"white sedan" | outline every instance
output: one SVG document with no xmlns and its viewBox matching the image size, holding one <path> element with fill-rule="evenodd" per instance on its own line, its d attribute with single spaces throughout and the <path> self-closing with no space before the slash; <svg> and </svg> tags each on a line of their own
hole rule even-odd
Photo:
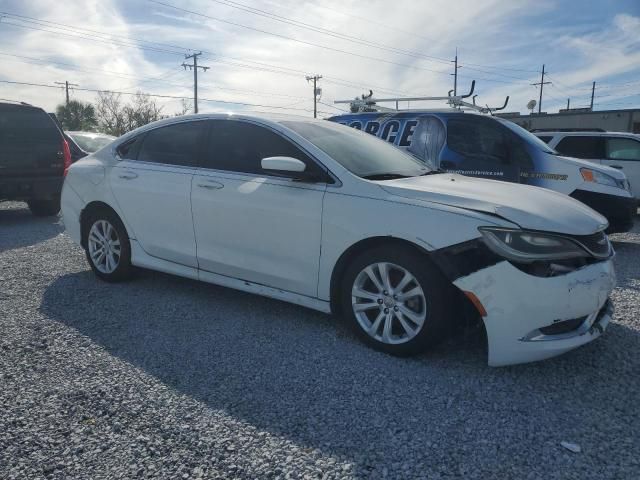
<svg viewBox="0 0 640 480">
<path fill-rule="evenodd" d="M 62 195 L 63 220 L 71 237 L 86 250 L 87 259 L 95 274 L 106 281 L 123 280 L 135 265 L 264 295 L 344 317 L 372 347 L 397 355 L 416 354 L 438 341 L 457 323 L 468 317 L 482 320 L 487 331 L 489 364 L 496 366 L 539 360 L 573 349 L 600 336 L 612 317 L 609 295 L 615 283 L 610 242 L 603 232 L 608 224 L 603 217 L 578 201 L 550 190 L 431 171 L 423 163 L 379 139 L 342 125 L 294 117 L 219 114 L 188 116 L 158 121 L 129 133 L 69 167 Z"/>
</svg>

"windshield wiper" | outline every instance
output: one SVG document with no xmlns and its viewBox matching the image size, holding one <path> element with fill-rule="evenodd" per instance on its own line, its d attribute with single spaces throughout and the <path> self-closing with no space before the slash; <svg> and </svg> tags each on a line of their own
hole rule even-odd
<svg viewBox="0 0 640 480">
<path fill-rule="evenodd" d="M 439 169 L 431 170 L 421 174 L 420 176 L 426 176 L 430 175 L 441 174 L 446 173 L 445 170 L 438 168 Z"/>
<path fill-rule="evenodd" d="M 370 180 L 389 180 L 394 179 L 407 178 L 411 177 L 410 175 L 406 175 L 395 173 L 380 173 L 376 174 L 373 174 L 362 176 L 362 178 Z"/>
</svg>

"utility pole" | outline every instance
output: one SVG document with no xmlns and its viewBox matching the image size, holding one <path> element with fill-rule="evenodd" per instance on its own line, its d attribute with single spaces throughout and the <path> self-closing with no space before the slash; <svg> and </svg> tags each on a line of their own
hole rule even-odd
<svg viewBox="0 0 640 480">
<path fill-rule="evenodd" d="M 63 82 L 53 82 L 56 84 L 65 86 L 66 98 L 66 105 L 68 105 L 70 100 L 69 95 L 69 87 L 72 86 L 80 86 L 77 84 L 70 83 L 67 81 Z"/>
<path fill-rule="evenodd" d="M 570 98 L 567 98 L 567 105 L 566 109 L 569 110 L 570 108 Z"/>
<path fill-rule="evenodd" d="M 183 63 L 182 65 L 186 71 L 187 66 L 191 70 L 193 70 L 194 76 L 194 113 L 198 113 L 198 103 L 197 90 L 198 86 L 197 79 L 198 67 L 204 71 L 208 70 L 211 67 L 201 66 L 197 65 L 197 57 L 203 54 L 200 52 L 191 55 L 185 55 L 185 60 L 190 59 L 188 58 L 193 58 L 193 64 L 189 64 Z"/>
<path fill-rule="evenodd" d="M 541 81 L 538 83 L 534 83 L 530 85 L 536 86 L 540 85 L 540 91 L 538 107 L 538 112 L 540 115 L 541 111 L 542 102 L 543 90 L 543 86 L 546 84 L 551 84 L 552 82 L 547 81 L 546 83 L 544 80 L 545 70 L 545 66 L 543 63 L 541 75 Z"/>
<path fill-rule="evenodd" d="M 456 46 L 456 50 L 455 59 L 451 62 L 454 63 L 454 73 L 449 75 L 454 75 L 454 82 L 453 95 L 457 97 L 457 83 L 458 69 L 462 67 L 458 65 L 458 59 L 457 48 Z"/>
<path fill-rule="evenodd" d="M 594 101 L 595 89 L 596 82 L 594 80 L 592 86 L 591 100 L 590 105 L 590 109 L 593 110 Z"/>
<path fill-rule="evenodd" d="M 312 81 L 313 81 L 314 106 L 314 118 L 317 118 L 317 104 L 318 98 L 321 92 L 321 91 L 317 86 L 317 82 L 323 77 L 320 75 L 316 74 L 312 76 L 306 76 L 306 77 L 307 82 Z"/>
</svg>

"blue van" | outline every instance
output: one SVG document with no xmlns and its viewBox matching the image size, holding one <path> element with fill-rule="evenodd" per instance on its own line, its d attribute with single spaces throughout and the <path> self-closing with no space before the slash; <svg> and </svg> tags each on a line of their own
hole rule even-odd
<svg viewBox="0 0 640 480">
<path fill-rule="evenodd" d="M 624 173 L 612 168 L 577 159 L 562 156 L 537 137 L 514 123 L 498 117 L 466 111 L 449 109 L 444 111 L 418 110 L 391 112 L 364 112 L 335 116 L 328 119 L 372 134 L 405 150 L 417 157 L 433 169 L 439 169 L 447 172 L 537 186 L 557 191 L 578 199 L 606 217 L 609 222 L 609 233 L 627 231 L 632 227 L 637 208 L 637 203 L 630 191 L 629 183 Z"/>
</svg>

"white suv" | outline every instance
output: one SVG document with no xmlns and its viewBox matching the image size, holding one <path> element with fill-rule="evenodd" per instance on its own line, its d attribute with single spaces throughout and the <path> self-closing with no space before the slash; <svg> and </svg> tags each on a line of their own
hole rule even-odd
<svg viewBox="0 0 640 480">
<path fill-rule="evenodd" d="M 608 298 L 614 286 L 613 251 L 604 232 L 608 222 L 603 216 L 566 195 L 536 187 L 442 173 L 385 142 L 363 132 L 330 122 L 290 117 L 223 114 L 187 116 L 155 122 L 134 131 L 72 165 L 64 183 L 62 206 L 67 233 L 86 250 L 87 261 L 97 276 L 107 281 L 124 280 L 136 265 L 272 297 L 345 317 L 371 346 L 393 354 L 405 355 L 417 353 L 440 339 L 466 312 L 485 322 L 491 366 L 539 360 L 564 352 L 598 338 L 611 319 L 612 305 Z"/>
<path fill-rule="evenodd" d="M 640 135 L 623 132 L 537 132 L 536 135 L 550 146 L 563 155 L 587 160 L 612 167 L 623 171 L 627 177 L 634 197 L 640 200 Z"/>
</svg>

